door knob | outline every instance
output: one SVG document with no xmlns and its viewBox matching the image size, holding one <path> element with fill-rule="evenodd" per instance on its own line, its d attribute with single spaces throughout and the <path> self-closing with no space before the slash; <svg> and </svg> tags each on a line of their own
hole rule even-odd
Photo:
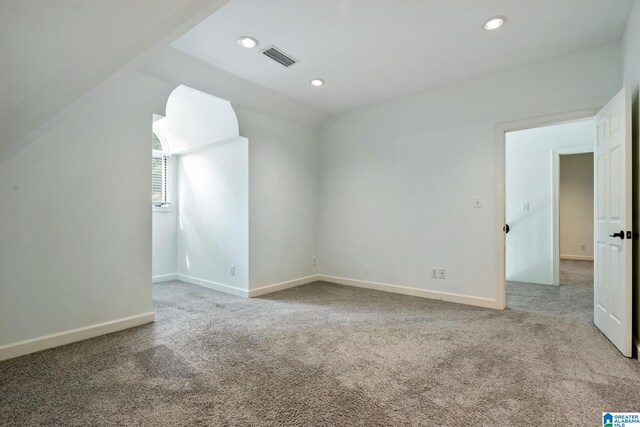
<svg viewBox="0 0 640 427">
<path fill-rule="evenodd" d="M 612 234 L 613 235 L 609 235 L 609 237 L 617 237 L 621 239 L 624 239 L 624 231 L 620 231 L 620 232 Z"/>
<path fill-rule="evenodd" d="M 503 227 L 503 231 L 506 233 L 504 234 L 508 234 L 510 230 L 510 228 L 508 224 L 507 224 Z"/>
</svg>

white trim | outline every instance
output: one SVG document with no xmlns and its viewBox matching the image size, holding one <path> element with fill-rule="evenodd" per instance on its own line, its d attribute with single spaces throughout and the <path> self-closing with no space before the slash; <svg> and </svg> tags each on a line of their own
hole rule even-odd
<svg viewBox="0 0 640 427">
<path fill-rule="evenodd" d="M 6 345 L 0 347 L 0 361 L 72 343 L 134 327 L 153 322 L 154 320 L 154 313 L 151 312 L 84 327 L 45 336 L 19 342 Z"/>
<path fill-rule="evenodd" d="M 170 153 L 167 151 L 162 151 L 153 149 L 152 152 L 152 158 L 171 158 L 171 153 Z"/>
<path fill-rule="evenodd" d="M 162 204 L 167 206 L 159 206 L 153 205 L 153 201 L 152 204 L 152 212 L 155 213 L 171 213 L 175 211 L 175 209 L 172 203 L 168 202 Z"/>
<path fill-rule="evenodd" d="M 236 142 L 248 142 L 248 138 L 241 136 L 233 136 L 233 137 L 222 140 L 215 141 L 195 147 L 175 152 L 174 155 L 179 156 L 187 154 L 191 154 L 200 151 L 208 149 L 214 146 Z"/>
<path fill-rule="evenodd" d="M 253 298 L 270 293 L 303 285 L 319 281 L 334 283 L 349 286 L 377 290 L 387 292 L 426 298 L 489 308 L 498 308 L 496 300 L 488 298 L 470 296 L 458 294 L 428 290 L 398 285 L 352 279 L 318 274 L 262 287 L 246 291 L 242 289 L 201 279 L 194 278 L 189 276 L 178 274 L 177 279 L 189 283 L 240 296 Z"/>
<path fill-rule="evenodd" d="M 584 120 L 595 116 L 599 109 L 594 108 L 533 118 L 505 123 L 497 124 L 495 130 L 496 188 L 496 218 L 495 229 L 497 246 L 496 263 L 496 308 L 502 309 L 506 308 L 506 287 L 505 264 L 505 235 L 502 229 L 505 223 L 505 170 L 506 133 L 509 132 L 557 124 Z"/>
<path fill-rule="evenodd" d="M 171 155 L 167 141 L 165 136 L 161 129 L 154 126 L 155 122 L 164 118 L 165 117 L 154 114 L 152 116 L 152 131 L 160 141 L 163 150 L 152 150 L 154 157 L 159 156 L 165 156 L 170 157 Z M 157 118 L 156 120 L 156 116 L 160 116 Z"/>
<path fill-rule="evenodd" d="M 224 284 L 190 276 L 177 273 L 177 280 L 211 289 L 222 292 L 246 298 L 249 296 L 248 290 Z"/>
<path fill-rule="evenodd" d="M 560 259 L 571 260 L 576 260 L 593 261 L 595 257 L 591 256 L 576 255 L 564 254 L 560 254 Z"/>
<path fill-rule="evenodd" d="M 553 285 L 560 286 L 560 267 L 559 260 L 564 256 L 560 254 L 560 156 L 563 155 L 594 153 L 594 143 L 590 146 L 586 145 L 582 146 L 553 148 L 551 151 L 552 159 L 552 223 L 553 255 Z"/>
<path fill-rule="evenodd" d="M 318 275 L 318 280 L 350 286 L 400 294 L 420 297 L 450 302 L 470 305 L 488 308 L 502 308 L 497 305 L 497 300 L 487 298 L 470 296 L 458 294 L 428 290 L 398 285 L 345 278 L 323 275 Z"/>
<path fill-rule="evenodd" d="M 270 285 L 265 286 L 254 289 L 249 290 L 249 297 L 251 298 L 267 294 L 278 291 L 295 287 L 315 282 L 320 280 L 319 275 L 313 275 L 305 277 Z"/>
<path fill-rule="evenodd" d="M 153 276 L 152 279 L 152 283 L 156 283 L 179 280 L 177 279 L 177 275 L 178 274 L 174 273 L 172 274 L 168 274 Z"/>
</svg>

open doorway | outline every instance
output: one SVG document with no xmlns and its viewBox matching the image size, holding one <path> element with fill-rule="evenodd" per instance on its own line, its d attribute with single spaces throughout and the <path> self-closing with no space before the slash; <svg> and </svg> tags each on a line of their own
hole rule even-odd
<svg viewBox="0 0 640 427">
<path fill-rule="evenodd" d="M 592 122 L 588 125 L 590 137 L 585 138 L 593 151 L 594 269 L 593 287 L 586 289 L 589 299 L 581 298 L 583 309 L 579 311 L 596 326 L 624 356 L 631 357 L 633 352 L 632 303 L 633 241 L 638 238 L 633 229 L 632 196 L 632 124 L 631 91 L 625 86 L 600 110 L 586 110 L 501 124 L 497 128 L 496 153 L 499 160 L 497 195 L 498 201 L 497 232 L 503 244 L 498 246 L 497 269 L 501 278 L 497 283 L 496 308 L 513 307 L 527 298 L 519 298 L 518 292 L 529 283 L 537 283 L 536 288 L 545 296 L 547 304 L 565 312 L 577 307 L 576 300 L 567 301 L 557 297 L 562 295 L 559 277 L 559 240 L 550 250 L 547 240 L 549 234 L 544 225 L 545 217 L 553 223 L 560 214 L 543 215 L 537 233 L 512 233 L 516 224 L 521 231 L 527 229 L 522 224 L 530 222 L 530 218 L 516 213 L 519 208 L 528 213 L 532 208 L 518 191 L 522 182 L 534 188 L 550 187 L 545 162 L 538 163 L 538 168 L 531 167 L 540 156 L 540 152 L 529 158 L 520 154 L 519 163 L 510 158 L 509 150 L 520 145 L 511 143 L 528 135 L 553 130 L 569 130 L 572 124 Z M 537 147 L 544 148 L 563 132 L 539 139 Z M 544 198 L 536 201 L 535 208 L 545 212 L 549 210 Z M 526 251 L 541 254 L 532 262 Z M 544 307 L 532 296 L 534 309 Z M 548 282 L 536 282 L 532 277 L 542 278 Z M 555 152 L 550 157 L 559 159 L 561 153 Z"/>
<path fill-rule="evenodd" d="M 569 308 L 565 297 L 578 305 L 577 310 L 582 310 L 585 317 L 591 316 L 593 305 L 593 244 L 594 216 L 593 212 L 594 188 L 593 160 L 595 125 L 593 119 L 583 120 L 507 132 L 505 141 L 505 215 L 507 232 L 505 242 L 505 268 L 507 284 L 507 306 L 538 310 Z M 581 287 L 579 293 L 571 292 L 571 297 L 560 287 Z"/>
<path fill-rule="evenodd" d="M 593 287 L 594 215 L 593 209 L 594 203 L 594 166 L 593 152 L 573 154 L 559 154 L 559 170 L 558 196 L 559 232 L 559 285 L 564 286 Z"/>
</svg>

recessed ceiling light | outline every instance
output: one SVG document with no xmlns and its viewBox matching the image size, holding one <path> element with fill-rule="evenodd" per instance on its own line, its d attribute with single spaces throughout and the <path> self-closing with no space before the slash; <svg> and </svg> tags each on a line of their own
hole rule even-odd
<svg viewBox="0 0 640 427">
<path fill-rule="evenodd" d="M 238 44 L 243 47 L 246 48 L 255 48 L 258 44 L 258 40 L 252 37 L 248 36 L 243 36 L 239 38 L 238 39 Z"/>
<path fill-rule="evenodd" d="M 311 80 L 310 83 L 312 86 L 319 87 L 325 84 L 324 80 L 317 78 L 315 78 Z"/>
<path fill-rule="evenodd" d="M 494 30 L 499 28 L 505 24 L 506 22 L 506 17 L 502 16 L 497 16 L 488 20 L 484 25 L 484 29 L 487 30 Z"/>
</svg>

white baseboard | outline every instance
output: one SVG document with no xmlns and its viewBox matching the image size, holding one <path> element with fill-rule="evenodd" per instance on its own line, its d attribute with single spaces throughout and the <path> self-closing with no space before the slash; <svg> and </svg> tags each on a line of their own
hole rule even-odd
<svg viewBox="0 0 640 427">
<path fill-rule="evenodd" d="M 345 285 L 407 295 L 464 304 L 489 308 L 497 308 L 497 303 L 495 299 L 484 298 L 444 292 L 433 291 L 410 287 L 383 283 L 352 279 L 323 275 L 318 275 L 318 280 Z"/>
<path fill-rule="evenodd" d="M 177 274 L 173 273 L 175 274 L 169 274 L 154 276 L 152 278 L 152 283 L 157 283 L 169 281 L 173 281 L 177 280 Z"/>
<path fill-rule="evenodd" d="M 177 273 L 177 280 L 204 287 L 218 291 L 246 298 L 250 295 L 248 290 L 232 286 L 220 283 L 181 274 Z"/>
<path fill-rule="evenodd" d="M 67 331 L 36 338 L 2 346 L 0 348 L 0 361 L 72 343 L 134 327 L 153 322 L 155 315 L 151 312 L 115 320 Z"/>
<path fill-rule="evenodd" d="M 572 260 L 578 260 L 593 261 L 595 257 L 591 256 L 573 255 L 565 254 L 561 254 L 559 259 Z"/>
<path fill-rule="evenodd" d="M 299 286 L 310 283 L 320 280 L 318 275 L 313 275 L 305 277 L 288 281 L 256 288 L 249 291 L 249 297 L 255 297 L 278 291 Z"/>
</svg>

